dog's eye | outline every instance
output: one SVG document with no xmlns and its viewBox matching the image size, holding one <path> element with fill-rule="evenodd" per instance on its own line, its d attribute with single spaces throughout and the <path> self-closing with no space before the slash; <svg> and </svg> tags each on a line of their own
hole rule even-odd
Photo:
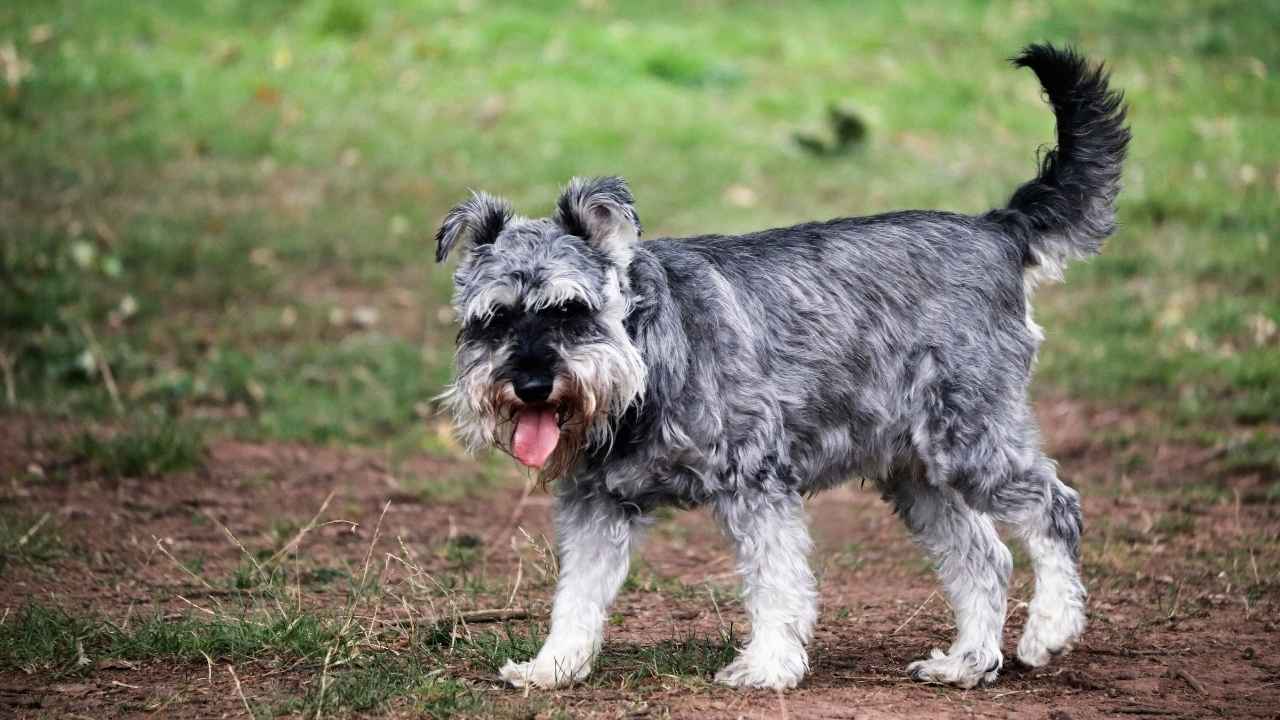
<svg viewBox="0 0 1280 720">
<path fill-rule="evenodd" d="M 499 306 L 494 309 L 487 318 L 484 323 L 484 327 L 491 329 L 502 328 L 507 326 L 511 320 L 512 314 L 509 308 L 503 306 Z"/>
<path fill-rule="evenodd" d="M 545 311 L 545 315 L 560 319 L 567 319 L 581 317 L 589 314 L 590 308 L 583 302 L 579 300 L 568 300 L 566 302 L 548 307 Z"/>
</svg>

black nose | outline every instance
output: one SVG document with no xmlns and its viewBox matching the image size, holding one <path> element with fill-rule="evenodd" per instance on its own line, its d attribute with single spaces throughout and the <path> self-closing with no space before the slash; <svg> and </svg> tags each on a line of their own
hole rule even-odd
<svg viewBox="0 0 1280 720">
<path fill-rule="evenodd" d="M 512 378 L 514 391 L 520 400 L 527 403 L 544 402 L 550 395 L 553 388 L 554 379 L 551 375 L 520 373 L 516 373 Z"/>
</svg>

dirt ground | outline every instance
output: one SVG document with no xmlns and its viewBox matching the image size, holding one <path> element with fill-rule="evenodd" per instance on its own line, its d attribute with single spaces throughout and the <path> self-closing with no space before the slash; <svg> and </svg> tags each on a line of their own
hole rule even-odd
<svg viewBox="0 0 1280 720">
<path fill-rule="evenodd" d="M 602 666 L 591 684 L 547 695 L 503 688 L 491 674 L 467 666 L 449 669 L 480 689 L 498 710 L 517 716 L 547 716 L 554 710 L 571 717 L 809 718 L 1010 717 L 1052 720 L 1127 717 L 1280 717 L 1279 505 L 1259 489 L 1272 479 L 1216 466 L 1214 451 L 1142 440 L 1144 417 L 1093 409 L 1062 400 L 1040 402 L 1040 418 L 1064 477 L 1082 489 L 1088 523 L 1084 570 L 1090 591 L 1090 625 L 1081 645 L 1043 670 L 1027 670 L 1011 658 L 1024 618 L 1030 578 L 1023 563 L 1015 574 L 1000 682 L 966 692 L 908 682 L 903 671 L 909 662 L 948 644 L 949 611 L 931 571 L 885 504 L 855 483 L 811 499 L 823 607 L 811 655 L 812 673 L 791 693 L 737 692 L 698 679 L 654 677 L 634 683 Z M 299 561 L 312 566 L 362 569 L 367 556 L 393 595 L 433 598 L 457 611 L 512 606 L 544 619 L 552 588 L 543 538 L 551 536 L 548 497 L 538 491 L 526 497 L 516 472 L 502 487 L 444 503 L 414 492 L 406 480 L 458 469 L 422 455 L 393 465 L 382 452 L 222 440 L 211 445 L 202 468 L 166 478 L 111 480 L 66 460 L 64 439 L 73 428 L 43 418 L 0 416 L 0 507 L 33 516 L 49 512 L 69 550 L 46 564 L 10 563 L 0 582 L 0 611 L 7 617 L 31 601 L 92 612 L 124 625 L 146 614 L 200 615 L 235 600 L 233 592 L 206 586 L 199 577 L 227 577 L 244 562 L 245 548 L 278 547 L 310 520 L 333 494 L 320 520 L 296 548 Z M 94 672 L 70 678 L 10 671 L 0 673 L 0 717 L 246 717 L 244 698 L 254 701 L 315 682 L 316 667 L 238 665 L 214 657 L 198 663 L 99 661 Z M 703 511 L 666 517 L 654 528 L 616 607 L 604 654 L 695 635 L 714 639 L 729 624 L 740 632 L 747 626 L 738 602 L 727 545 Z M 479 554 L 466 572 L 484 581 L 475 592 L 413 595 L 411 574 L 387 558 L 413 556 L 419 576 L 443 577 L 459 568 L 457 555 L 444 550 L 472 537 Z M 342 589 L 321 587 L 298 594 L 297 602 L 320 609 L 345 602 Z M 377 714 L 406 717 L 412 711 L 394 702 Z M 194 575 L 176 564 L 200 562 Z"/>
</svg>

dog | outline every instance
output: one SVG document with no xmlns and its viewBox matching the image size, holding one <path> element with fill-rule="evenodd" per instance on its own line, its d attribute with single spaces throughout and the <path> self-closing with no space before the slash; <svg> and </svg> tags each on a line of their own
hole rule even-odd
<svg viewBox="0 0 1280 720">
<path fill-rule="evenodd" d="M 967 688 L 995 680 L 1004 660 L 1001 645 L 1012 556 L 997 534 L 998 522 L 1025 542 L 1036 583 L 1016 657 L 1033 668 L 1070 649 L 1086 627 L 1086 592 L 1078 573 L 1082 519 L 1078 493 L 1058 478 L 1055 463 L 1044 454 L 1027 393 L 1041 332 L 1031 316 L 1030 297 L 1038 281 L 1060 278 L 1066 261 L 1095 254 L 1115 227 L 1114 205 L 1129 136 L 1122 94 L 1110 90 L 1108 74 L 1070 49 L 1030 44 L 1012 62 L 1035 72 L 1057 117 L 1057 149 L 1043 156 L 1036 177 L 1017 189 L 1006 206 L 977 216 L 919 210 L 817 222 L 737 236 L 714 235 L 641 241 L 641 225 L 632 194 L 621 178 L 573 179 L 547 219 L 519 218 L 507 202 L 479 192 L 447 213 L 437 234 L 436 261 L 459 249 L 452 300 L 459 322 L 455 378 L 441 398 L 469 448 L 499 447 L 555 484 L 559 571 L 548 637 L 534 659 L 505 664 L 500 676 L 514 686 L 558 687 L 584 679 L 601 647 L 608 609 L 628 573 L 629 556 L 656 507 L 708 506 L 734 545 L 751 638 L 715 679 L 729 686 L 782 689 L 796 687 L 810 668 L 806 649 L 818 614 L 804 499 L 854 477 L 872 481 L 936 566 L 957 626 L 953 644 L 905 668 L 912 679 Z"/>
</svg>

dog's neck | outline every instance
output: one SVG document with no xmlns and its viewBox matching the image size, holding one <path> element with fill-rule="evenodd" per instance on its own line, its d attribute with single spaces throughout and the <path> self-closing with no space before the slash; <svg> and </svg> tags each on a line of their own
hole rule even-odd
<svg viewBox="0 0 1280 720">
<path fill-rule="evenodd" d="M 643 405 L 654 404 L 653 392 L 677 394 L 683 391 L 689 370 L 690 345 L 678 297 L 673 291 L 671 272 L 653 252 L 641 244 L 637 249 L 629 268 L 633 306 L 625 322 L 628 335 L 639 351 L 646 365 L 648 377 Z"/>
<path fill-rule="evenodd" d="M 638 349 L 645 364 L 647 374 L 644 393 L 616 421 L 613 441 L 606 447 L 593 447 L 586 450 L 584 460 L 587 470 L 627 454 L 649 441 L 652 430 L 661 424 L 672 403 L 685 386 L 689 371 L 690 348 L 677 298 L 672 291 L 672 280 L 668 270 L 656 255 L 643 245 L 638 246 L 629 266 L 628 275 L 631 306 L 624 322 L 628 336 Z"/>
</svg>

